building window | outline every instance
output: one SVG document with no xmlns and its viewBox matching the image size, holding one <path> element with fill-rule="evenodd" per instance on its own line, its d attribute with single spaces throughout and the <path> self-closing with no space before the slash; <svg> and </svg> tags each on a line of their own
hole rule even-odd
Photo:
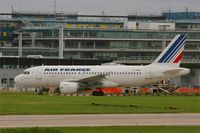
<svg viewBox="0 0 200 133">
<path fill-rule="evenodd" d="M 2 78 L 1 83 L 2 84 L 6 84 L 7 83 L 7 79 L 6 78 Z"/>
<path fill-rule="evenodd" d="M 14 86 L 14 78 L 10 78 L 9 80 L 9 84 L 10 86 Z"/>
</svg>

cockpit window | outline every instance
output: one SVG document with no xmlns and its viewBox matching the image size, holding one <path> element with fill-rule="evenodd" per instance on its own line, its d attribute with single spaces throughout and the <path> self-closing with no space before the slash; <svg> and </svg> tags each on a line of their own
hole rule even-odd
<svg viewBox="0 0 200 133">
<path fill-rule="evenodd" d="M 29 75 L 31 73 L 28 71 L 24 71 L 24 74 Z"/>
</svg>

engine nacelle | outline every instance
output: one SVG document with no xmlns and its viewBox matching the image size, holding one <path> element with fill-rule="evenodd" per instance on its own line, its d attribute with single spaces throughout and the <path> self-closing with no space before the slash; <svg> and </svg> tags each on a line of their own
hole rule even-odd
<svg viewBox="0 0 200 133">
<path fill-rule="evenodd" d="M 102 87 L 117 87 L 119 85 L 117 83 L 110 81 L 102 81 L 101 84 L 102 82 Z"/>
<path fill-rule="evenodd" d="M 77 92 L 79 88 L 79 84 L 74 82 L 60 82 L 60 86 L 59 86 L 61 94 L 62 93 L 73 93 Z"/>
</svg>

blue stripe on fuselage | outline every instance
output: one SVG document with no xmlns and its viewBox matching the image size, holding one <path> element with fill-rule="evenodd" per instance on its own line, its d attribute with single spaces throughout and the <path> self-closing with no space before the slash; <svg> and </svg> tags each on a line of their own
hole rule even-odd
<svg viewBox="0 0 200 133">
<path fill-rule="evenodd" d="M 170 62 L 171 58 L 172 60 L 173 58 L 179 51 L 184 45 L 186 37 L 186 35 L 180 43 L 182 44 L 176 48 L 171 54 L 169 57 L 170 58 L 166 58 L 168 59 L 164 62 L 167 63 L 165 62 Z"/>
<path fill-rule="evenodd" d="M 173 50 L 176 48 L 177 44 L 179 44 L 180 40 L 182 40 L 182 38 L 186 35 L 180 35 L 179 37 L 172 45 L 167 51 L 161 58 L 158 62 L 159 63 L 163 63 L 163 62 L 168 56 L 171 52 Z"/>
</svg>

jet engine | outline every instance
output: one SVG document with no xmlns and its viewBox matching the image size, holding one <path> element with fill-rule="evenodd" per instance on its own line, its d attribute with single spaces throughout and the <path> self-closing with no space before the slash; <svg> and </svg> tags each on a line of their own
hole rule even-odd
<svg viewBox="0 0 200 133">
<path fill-rule="evenodd" d="M 110 81 L 102 81 L 101 84 L 102 82 L 102 87 L 117 87 L 119 85 L 117 83 Z"/>
<path fill-rule="evenodd" d="M 77 92 L 79 88 L 79 84 L 74 82 L 60 82 L 60 86 L 59 86 L 61 94 L 62 93 L 73 93 Z"/>
</svg>

